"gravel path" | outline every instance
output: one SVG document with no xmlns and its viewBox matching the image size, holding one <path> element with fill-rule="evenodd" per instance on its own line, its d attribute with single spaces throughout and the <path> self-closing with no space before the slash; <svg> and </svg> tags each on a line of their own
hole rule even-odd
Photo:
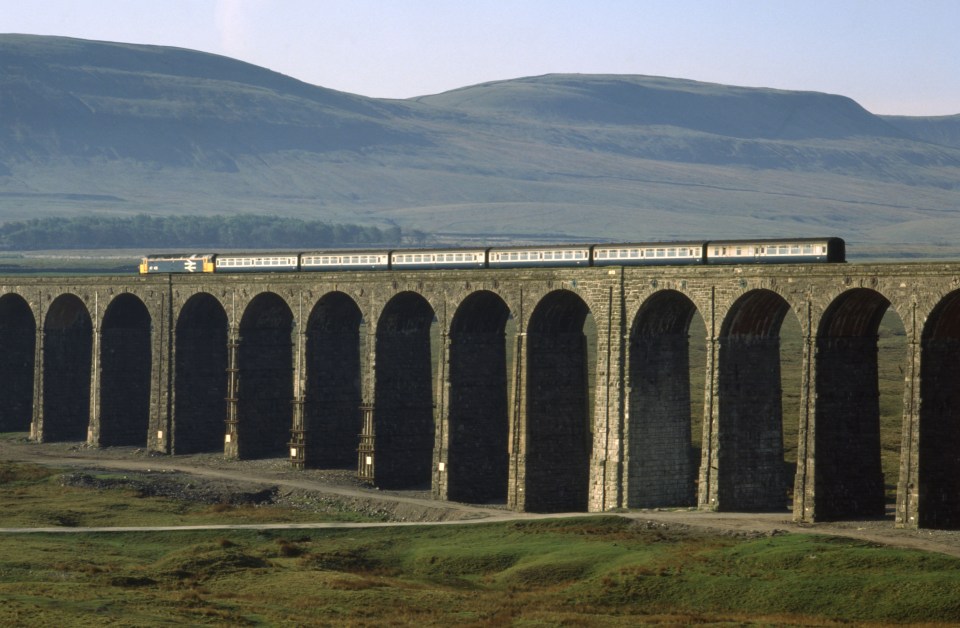
<svg viewBox="0 0 960 628">
<path fill-rule="evenodd" d="M 237 529 L 366 527 L 431 523 L 447 524 L 580 516 L 585 513 L 567 513 L 548 515 L 512 512 L 503 505 L 472 505 L 431 499 L 430 491 L 382 491 L 359 482 L 353 469 L 324 469 L 294 470 L 286 459 L 232 461 L 215 454 L 180 456 L 153 455 L 136 448 L 92 448 L 80 443 L 33 443 L 24 438 L 5 435 L 0 440 L 0 459 L 76 469 L 80 483 L 86 470 L 109 469 L 136 472 L 138 478 L 148 477 L 160 487 L 157 494 L 212 501 L 255 499 L 269 486 L 272 499 L 282 501 L 338 500 L 342 507 L 385 519 L 383 523 L 291 523 L 230 526 Z M 695 529 L 723 534 L 748 536 L 787 533 L 810 533 L 848 537 L 874 543 L 930 551 L 960 557 L 960 531 L 896 529 L 891 511 L 882 519 L 810 524 L 795 524 L 789 513 L 720 513 L 681 509 L 666 510 L 656 509 L 616 513 L 643 522 L 648 526 L 674 529 Z M 129 531 L 129 528 L 71 528 L 30 529 L 34 531 L 74 533 L 88 531 Z M 223 529 L 223 526 L 151 527 L 157 530 L 186 529 Z M 1 533 L 26 532 L 22 529 L 0 528 Z"/>
</svg>

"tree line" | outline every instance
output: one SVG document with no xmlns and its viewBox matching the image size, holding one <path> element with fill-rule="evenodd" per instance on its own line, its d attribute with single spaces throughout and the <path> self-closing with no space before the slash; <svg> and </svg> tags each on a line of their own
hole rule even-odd
<svg viewBox="0 0 960 628">
<path fill-rule="evenodd" d="M 379 228 L 374 226 L 330 223 L 264 215 L 208 216 L 164 216 L 135 215 L 127 217 L 92 216 L 72 217 L 45 217 L 0 225 L 0 250 L 96 249 L 123 248 L 159 249 L 166 248 L 303 248 L 400 244 L 402 236 L 400 227 Z"/>
</svg>

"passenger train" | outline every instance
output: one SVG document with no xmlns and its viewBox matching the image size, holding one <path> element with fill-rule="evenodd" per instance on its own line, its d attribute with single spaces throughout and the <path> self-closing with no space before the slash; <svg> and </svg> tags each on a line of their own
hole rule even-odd
<svg viewBox="0 0 960 628">
<path fill-rule="evenodd" d="M 845 261 L 845 243 L 840 237 L 819 238 L 630 243 L 620 244 L 587 244 L 469 248 L 369 250 L 335 250 L 292 253 L 249 253 L 149 255 L 143 258 L 139 269 L 141 274 L 170 273 L 306 272 L 319 271 L 479 269 L 515 269 L 539 267 L 693 265 L 808 263 L 837 263 Z"/>
</svg>

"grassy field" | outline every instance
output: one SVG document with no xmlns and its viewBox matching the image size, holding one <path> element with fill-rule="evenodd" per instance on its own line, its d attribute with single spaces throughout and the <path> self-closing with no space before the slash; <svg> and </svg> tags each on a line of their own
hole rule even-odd
<svg viewBox="0 0 960 628">
<path fill-rule="evenodd" d="M 87 473 L 88 482 L 79 483 L 66 481 L 72 475 L 51 467 L 0 461 L 0 527 L 54 527 L 153 526 L 198 525 L 227 523 L 240 524 L 313 522 L 317 520 L 351 522 L 383 521 L 382 517 L 366 516 L 343 508 L 341 504 L 331 501 L 327 507 L 305 509 L 273 507 L 252 502 L 245 503 L 188 501 L 171 497 L 149 496 L 149 491 L 138 488 L 137 475 L 118 472 Z M 110 488 L 91 488 L 98 485 Z"/>
<path fill-rule="evenodd" d="M 661 527 L 610 516 L 584 518 L 454 526 L 324 530 L 35 534 L 0 535 L 0 625 L 48 626 L 257 625 L 630 625 L 640 623 L 739 625 L 822 625 L 831 623 L 960 622 L 960 560 L 938 555 L 876 546 L 862 542 L 813 535 L 723 536 Z M 3 504 L 50 504 L 59 471 L 27 465 L 3 464 Z M 157 520 L 159 510 L 179 507 L 153 498 L 134 499 L 123 491 L 61 488 L 66 505 L 75 491 L 124 521 Z M 250 521 L 247 512 L 196 510 L 180 505 L 183 523 Z M 283 510 L 267 508 L 253 520 L 287 520 Z"/>
</svg>

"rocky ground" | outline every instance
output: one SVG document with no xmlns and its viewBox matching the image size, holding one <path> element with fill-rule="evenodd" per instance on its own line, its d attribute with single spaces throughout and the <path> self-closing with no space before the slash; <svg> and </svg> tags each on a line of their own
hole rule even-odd
<svg viewBox="0 0 960 628">
<path fill-rule="evenodd" d="M 287 459 L 229 460 L 218 454 L 178 456 L 156 455 L 137 448 L 93 448 L 80 443 L 32 443 L 23 435 L 5 435 L 0 440 L 0 459 L 70 468 L 61 478 L 65 484 L 96 487 L 119 486 L 145 494 L 213 504 L 271 504 L 323 513 L 353 513 L 387 523 L 408 524 L 412 522 L 444 523 L 536 518 L 546 516 L 508 511 L 503 504 L 464 504 L 431 499 L 430 490 L 382 491 L 358 480 L 353 469 L 293 469 Z M 715 533 L 740 536 L 769 535 L 791 532 L 805 532 L 850 537 L 880 544 L 908 547 L 960 557 L 960 531 L 896 529 L 891 510 L 885 518 L 806 525 L 793 523 L 790 513 L 715 513 L 684 509 L 633 510 L 617 514 L 637 520 L 639 525 L 681 533 Z M 103 478 L 102 470 L 119 470 L 115 477 Z"/>
</svg>

